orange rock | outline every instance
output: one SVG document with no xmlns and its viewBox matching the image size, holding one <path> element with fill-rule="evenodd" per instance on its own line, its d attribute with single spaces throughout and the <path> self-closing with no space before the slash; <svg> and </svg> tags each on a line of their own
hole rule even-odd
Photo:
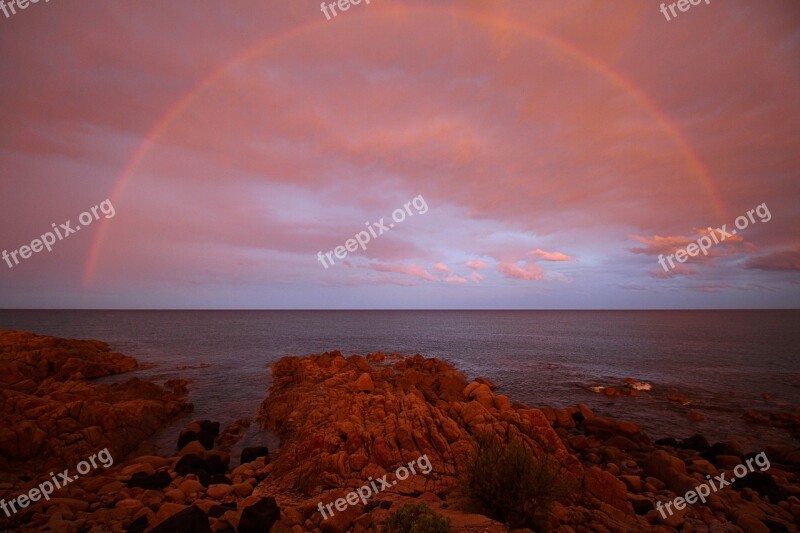
<svg viewBox="0 0 800 533">
<path fill-rule="evenodd" d="M 43 472 L 82 460 L 99 449 L 107 448 L 114 458 L 125 456 L 172 418 L 189 408 L 184 396 L 177 395 L 158 386 L 135 378 L 113 385 L 89 383 L 84 379 L 127 372 L 138 368 L 137 360 L 111 351 L 108 345 L 99 341 L 69 340 L 18 332 L 0 331 L 0 404 L 6 420 L 0 431 L 0 455 L 11 460 L 4 463 L 3 468 L 10 471 L 25 469 Z"/>
<path fill-rule="evenodd" d="M 587 419 L 592 418 L 595 416 L 591 409 L 583 403 L 578 403 L 577 406 L 578 411 L 583 415 L 584 419 Z"/>
<path fill-rule="evenodd" d="M 698 422 L 706 420 L 706 416 L 701 413 L 697 411 L 689 411 L 687 415 L 690 421 L 697 422 Z"/>
<path fill-rule="evenodd" d="M 487 378 L 483 377 L 477 377 L 475 380 L 476 382 L 484 384 L 488 386 L 492 391 L 496 389 L 497 385 L 493 382 Z"/>
<path fill-rule="evenodd" d="M 468 385 L 463 375 L 444 362 L 419 356 L 399 357 L 392 366 L 366 373 L 359 369 L 362 361 L 351 356 L 343 368 L 334 363 L 335 356 L 323 354 L 302 359 L 284 358 L 273 365 L 273 384 L 256 418 L 263 427 L 275 430 L 284 442 L 270 465 L 272 475 L 267 479 L 274 489 L 302 490 L 311 493 L 331 488 L 362 485 L 368 475 L 375 479 L 426 454 L 433 470 L 425 475 L 418 471 L 392 490 L 413 495 L 428 491 L 438 492 L 452 485 L 459 465 L 468 460 L 474 448 L 474 437 L 488 431 L 507 437 L 507 432 L 513 432 L 539 451 L 544 446 L 555 456 L 566 460 L 568 453 L 540 410 L 532 409 L 513 409 L 505 396 L 495 397 L 486 383 L 474 382 Z M 371 380 L 372 389 L 380 394 L 353 394 L 353 383 L 344 376 L 360 376 L 358 381 Z M 466 404 L 456 400 L 464 397 L 471 399 Z"/>
<path fill-rule="evenodd" d="M 482 405 L 487 408 L 494 408 L 494 396 L 490 388 L 485 384 L 481 383 L 470 392 L 467 399 L 473 399 Z"/>
<path fill-rule="evenodd" d="M 187 508 L 188 506 L 174 503 L 163 503 L 160 507 L 156 513 L 155 522 L 156 524 L 161 522 L 165 520 L 171 516 Z"/>
<path fill-rule="evenodd" d="M 682 395 L 675 393 L 671 393 L 673 394 L 668 395 L 667 399 L 670 401 L 682 404 L 683 405 L 689 405 L 691 402 L 688 398 Z"/>
<path fill-rule="evenodd" d="M 476 381 L 473 381 L 466 386 L 462 392 L 463 397 L 466 398 L 470 398 L 472 394 L 473 391 L 479 387 L 482 384 Z"/>
<path fill-rule="evenodd" d="M 361 374 L 356 383 L 357 390 L 360 392 L 372 392 L 376 389 L 372 379 L 369 374 L 365 372 Z"/>
<path fill-rule="evenodd" d="M 669 454 L 663 450 L 654 450 L 646 459 L 642 465 L 648 474 L 669 485 L 673 480 L 679 476 L 686 475 L 686 467 L 684 462 L 680 459 Z"/>
<path fill-rule="evenodd" d="M 320 528 L 323 533 L 345 533 L 350 529 L 353 524 L 354 520 L 363 514 L 363 507 L 360 505 L 349 505 L 343 511 L 339 511 L 334 507 L 335 514 L 320 524 Z M 338 499 L 335 501 L 341 501 Z"/>
<path fill-rule="evenodd" d="M 205 490 L 202 484 L 198 480 L 187 479 L 179 484 L 178 489 L 187 497 L 189 497 Z"/>
<path fill-rule="evenodd" d="M 632 513 L 632 507 L 630 503 L 627 499 L 627 489 L 624 483 L 609 473 L 601 470 L 595 466 L 587 470 L 583 481 L 585 490 L 592 496 L 598 500 L 608 504 L 617 509 Z"/>
<path fill-rule="evenodd" d="M 494 397 L 494 403 L 496 408 L 501 411 L 507 411 L 511 409 L 511 403 L 508 397 L 504 395 L 498 395 Z"/>
<path fill-rule="evenodd" d="M 214 484 L 209 486 L 206 493 L 208 497 L 218 500 L 222 499 L 232 493 L 234 489 L 232 485 L 222 484 Z"/>
<path fill-rule="evenodd" d="M 595 416 L 584 421 L 584 425 L 587 435 L 594 434 L 605 436 L 621 435 L 631 437 L 638 435 L 641 430 L 639 425 L 633 422 L 624 421 L 600 417 Z"/>
<path fill-rule="evenodd" d="M 576 424 L 574 420 L 566 410 L 562 409 L 554 409 L 554 413 L 556 418 L 557 423 L 555 427 L 568 428 L 574 428 Z"/>
</svg>

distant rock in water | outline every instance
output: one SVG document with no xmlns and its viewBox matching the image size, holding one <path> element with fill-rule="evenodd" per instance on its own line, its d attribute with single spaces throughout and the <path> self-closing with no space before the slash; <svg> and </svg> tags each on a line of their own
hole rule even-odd
<svg viewBox="0 0 800 533">
<path fill-rule="evenodd" d="M 635 390 L 640 391 L 648 391 L 652 390 L 652 385 L 649 383 L 635 380 L 631 378 L 627 378 L 624 380 L 626 385 Z"/>
<path fill-rule="evenodd" d="M 592 392 L 604 394 L 604 395 L 610 397 L 615 397 L 626 396 L 633 397 L 637 396 L 640 391 L 648 392 L 652 390 L 652 385 L 649 383 L 641 381 L 637 381 L 632 378 L 626 378 L 621 385 L 617 387 L 605 386 L 590 386 L 586 388 Z"/>
</svg>

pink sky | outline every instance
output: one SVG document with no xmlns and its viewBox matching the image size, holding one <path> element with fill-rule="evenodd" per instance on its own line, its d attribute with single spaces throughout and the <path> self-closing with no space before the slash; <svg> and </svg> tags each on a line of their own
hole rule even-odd
<svg viewBox="0 0 800 533">
<path fill-rule="evenodd" d="M 13 267 L 0 261 L 0 307 L 137 308 L 706 308 L 795 307 L 800 300 L 800 207 L 800 5 L 794 0 L 759 3 L 737 0 L 704 2 L 668 22 L 659 11 L 660 1 L 370 1 L 327 21 L 317 2 L 194 2 L 190 4 L 94 1 L 37 3 L 0 20 L 0 250 L 15 250 L 109 197 L 116 212 Z M 666 273 L 656 259 L 692 242 L 765 202 L 772 215 Z M 325 270 L 316 255 L 330 251 L 421 194 L 428 207 Z"/>
</svg>

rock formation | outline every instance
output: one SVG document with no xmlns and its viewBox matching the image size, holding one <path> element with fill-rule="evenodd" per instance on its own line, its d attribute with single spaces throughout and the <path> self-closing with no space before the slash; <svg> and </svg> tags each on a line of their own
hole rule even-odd
<svg viewBox="0 0 800 533">
<path fill-rule="evenodd" d="M 538 528 L 544 531 L 588 532 L 593 531 L 796 531 L 800 518 L 800 451 L 786 448 L 767 448 L 771 469 L 753 472 L 730 487 L 710 495 L 705 505 L 693 504 L 666 518 L 659 515 L 655 504 L 670 501 L 714 475 L 728 473 L 752 457 L 736 441 L 710 444 L 701 436 L 652 442 L 635 423 L 598 416 L 583 404 L 567 409 L 536 409 L 508 400 L 494 383 L 479 377 L 472 382 L 446 362 L 435 359 L 378 354 L 348 356 L 333 352 L 303 358 L 285 357 L 272 366 L 273 384 L 257 415 L 257 423 L 277 433 L 282 442 L 278 451 L 255 445 L 242 451 L 240 461 L 232 462 L 228 447 L 240 437 L 250 420 L 240 419 L 221 431 L 218 424 L 205 420 L 190 421 L 179 438 L 179 450 L 165 457 L 133 453 L 110 468 L 79 479 L 46 501 L 40 501 L 12 519 L 16 531 L 57 531 L 202 532 L 353 533 L 383 532 L 387 518 L 407 503 L 422 503 L 450 520 L 453 532 L 503 532 L 509 527 L 487 516 L 470 513 L 463 493 L 464 469 L 469 469 L 477 443 L 487 436 L 504 443 L 522 443 L 538 457 L 555 461 L 571 488 L 548 507 Z M 46 434 L 33 461 L 62 438 L 79 446 L 85 437 L 70 441 L 68 435 L 81 434 L 96 419 L 82 416 L 86 405 L 69 420 L 82 425 L 73 433 L 48 433 L 50 416 L 36 410 L 42 401 L 55 410 L 63 401 L 78 402 L 61 387 L 79 387 L 94 398 L 90 412 L 106 409 L 98 420 L 105 421 L 110 413 L 145 401 L 140 398 L 121 401 L 111 391 L 61 372 L 69 360 L 78 373 L 83 359 L 94 372 L 113 372 L 136 366 L 101 343 L 75 345 L 70 357 L 54 356 L 52 368 L 42 359 L 34 340 L 23 336 L 4 344 L 2 362 L 11 361 L 16 373 L 3 400 L 15 417 L 16 443 L 27 435 L 20 424 L 28 423 Z M 330 516 L 323 516 L 319 506 L 345 500 L 350 492 L 385 476 L 390 482 L 366 502 L 354 500 Z M 37 476 L 18 476 L 0 486 L 0 496 L 21 494 L 37 484 Z M 431 468 L 400 479 L 395 470 L 425 455 Z M 101 436 L 122 447 L 115 431 L 131 434 L 121 413 Z M 116 392 L 133 396 L 155 385 L 139 383 Z M 163 390 L 150 401 L 178 402 Z M 38 394 L 47 382 L 54 393 Z"/>
<path fill-rule="evenodd" d="M 106 343 L 92 340 L 68 340 L 3 330 L 0 334 L 0 462 L 0 472 L 34 473 L 66 465 L 70 466 L 103 448 L 108 448 L 114 457 L 124 457 L 176 415 L 190 409 L 185 397 L 136 378 L 109 385 L 93 384 L 86 379 L 129 372 L 138 368 L 137 360 L 112 351 Z"/>
</svg>

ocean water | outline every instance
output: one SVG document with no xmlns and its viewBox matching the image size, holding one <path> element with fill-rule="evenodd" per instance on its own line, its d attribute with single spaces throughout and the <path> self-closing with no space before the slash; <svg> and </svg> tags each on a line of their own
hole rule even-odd
<svg viewBox="0 0 800 533">
<path fill-rule="evenodd" d="M 776 444 L 799 445 L 785 430 L 756 426 L 741 420 L 745 409 L 782 410 L 788 405 L 800 406 L 800 311 L 29 311 L 4 310 L 0 312 L 0 329 L 12 329 L 70 338 L 94 338 L 108 342 L 114 349 L 153 367 L 134 374 L 157 382 L 175 378 L 190 379 L 190 398 L 196 410 L 152 438 L 154 445 L 172 450 L 179 430 L 191 418 L 208 418 L 226 424 L 238 418 L 253 417 L 270 384 L 269 364 L 286 355 L 303 355 L 340 349 L 344 354 L 384 351 L 433 356 L 448 360 L 470 377 L 485 376 L 498 384 L 498 392 L 531 406 L 569 407 L 583 401 L 599 414 L 636 421 L 654 438 L 670 436 L 681 438 L 699 432 L 711 441 L 737 439 L 752 451 Z M 653 389 L 635 396 L 610 399 L 590 389 L 597 386 L 619 386 L 627 376 L 651 384 Z M 274 446 L 274 438 L 253 428 L 241 445 L 266 441 Z M 674 391 L 692 400 L 690 406 L 682 406 L 666 399 Z M 690 409 L 704 414 L 706 420 L 692 423 L 686 415 Z"/>
</svg>

